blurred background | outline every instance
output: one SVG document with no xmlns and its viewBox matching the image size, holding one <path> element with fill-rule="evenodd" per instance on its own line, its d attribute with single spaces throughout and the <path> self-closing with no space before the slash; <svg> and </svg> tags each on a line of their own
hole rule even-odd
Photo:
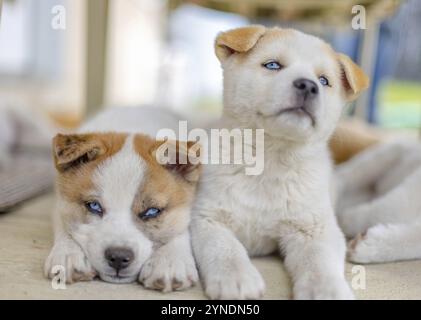
<svg viewBox="0 0 421 320">
<path fill-rule="evenodd" d="M 421 121 L 421 38 L 417 34 L 421 27 L 421 0 L 376 0 L 294 0 L 193 1 L 167 0 L 3 0 L 0 34 L 0 101 L 24 105 L 38 110 L 63 125 L 72 126 L 78 124 L 86 115 L 94 112 L 103 106 L 157 104 L 185 112 L 191 111 L 218 114 L 221 108 L 221 70 L 213 52 L 213 41 L 219 31 L 254 23 L 298 28 L 322 37 L 332 44 L 336 50 L 346 53 L 363 66 L 372 79 L 371 91 L 349 113 L 382 127 L 417 128 Z M 352 7 L 357 4 L 365 7 L 365 29 L 352 29 Z"/>
<path fill-rule="evenodd" d="M 346 111 L 347 117 L 388 132 L 402 132 L 417 136 L 421 123 L 421 0 L 231 0 L 194 1 L 168 0 L 0 0 L 1 8 L 0 34 L 0 168 L 8 163 L 15 164 L 0 172 L 0 204 L 2 200 L 1 191 L 9 198 L 3 209 L 22 198 L 21 189 L 25 189 L 28 195 L 35 192 L 29 177 L 31 173 L 39 190 L 51 185 L 51 178 L 45 171 L 52 166 L 47 164 L 38 171 L 32 153 L 30 157 L 31 169 L 22 169 L 18 161 L 28 161 L 28 153 L 19 159 L 19 152 L 35 152 L 33 146 L 48 145 L 52 131 L 71 129 L 104 107 L 158 105 L 178 111 L 187 115 L 205 118 L 217 117 L 221 110 L 222 74 L 213 50 L 214 38 L 219 31 L 254 23 L 292 27 L 320 36 L 332 44 L 336 50 L 347 54 L 362 66 L 372 81 L 371 89 Z M 16 187 L 17 176 L 21 176 L 26 188 Z M 357 15 L 359 28 L 352 27 Z M 11 181 L 12 186 L 2 187 L 5 181 Z M 10 200 L 10 195 L 15 193 L 16 200 Z"/>
</svg>

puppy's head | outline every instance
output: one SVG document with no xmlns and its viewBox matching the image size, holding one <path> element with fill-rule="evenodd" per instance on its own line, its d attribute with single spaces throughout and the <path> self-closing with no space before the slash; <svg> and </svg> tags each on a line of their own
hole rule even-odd
<svg viewBox="0 0 421 320">
<path fill-rule="evenodd" d="M 362 90 L 368 87 L 369 80 L 362 70 L 346 56 L 336 52 L 327 44 L 318 38 L 295 30 L 275 28 L 270 29 L 257 25 L 226 31 L 219 34 L 215 42 L 216 54 L 221 63 L 224 73 L 224 112 L 236 118 L 244 125 L 264 129 L 267 134 L 288 140 L 299 141 L 307 141 L 327 139 L 333 130 L 345 103 L 356 98 Z"/>
<path fill-rule="evenodd" d="M 200 166 L 196 160 L 193 164 L 188 156 L 182 165 L 173 160 L 168 164 L 162 164 L 156 156 L 157 150 L 164 144 L 174 145 L 175 156 L 179 158 L 183 154 L 189 151 L 191 144 L 157 141 L 146 136 L 109 133 L 94 133 L 92 134 L 57 135 L 53 141 L 53 151 L 57 174 L 58 209 L 63 219 L 65 229 L 81 247 L 92 265 L 103 280 L 111 282 L 130 282 L 135 280 L 143 264 L 157 246 L 160 246 L 187 229 L 190 215 L 190 207 L 199 175 Z"/>
</svg>

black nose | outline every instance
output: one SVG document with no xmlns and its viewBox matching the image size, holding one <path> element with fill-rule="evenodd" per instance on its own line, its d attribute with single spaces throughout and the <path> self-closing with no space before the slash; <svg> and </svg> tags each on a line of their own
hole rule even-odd
<svg viewBox="0 0 421 320">
<path fill-rule="evenodd" d="M 318 94 L 319 90 L 317 85 L 314 81 L 307 79 L 302 78 L 295 80 L 293 83 L 294 86 L 300 94 L 304 95 L 309 98 L 312 98 Z"/>
<path fill-rule="evenodd" d="M 108 262 L 109 266 L 117 270 L 120 270 L 128 267 L 132 262 L 134 258 L 134 254 L 132 250 L 127 248 L 115 247 L 111 248 L 106 249 L 105 254 L 105 258 Z"/>
</svg>

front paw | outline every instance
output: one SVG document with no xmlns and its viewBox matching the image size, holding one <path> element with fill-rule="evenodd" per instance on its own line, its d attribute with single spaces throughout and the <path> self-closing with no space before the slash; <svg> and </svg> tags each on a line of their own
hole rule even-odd
<svg viewBox="0 0 421 320">
<path fill-rule="evenodd" d="M 265 284 L 263 278 L 253 264 L 249 261 L 245 261 L 241 263 L 235 263 L 239 267 L 227 266 L 218 270 L 212 270 L 212 274 L 205 276 L 205 291 L 207 296 L 211 299 L 215 299 L 230 300 L 235 299 L 237 300 L 252 299 L 252 300 L 261 298 L 263 296 L 265 289 Z"/>
<path fill-rule="evenodd" d="M 195 263 L 192 256 L 187 256 L 172 254 L 165 252 L 156 252 L 151 258 L 146 261 L 141 270 L 139 276 L 139 282 L 145 287 L 151 289 L 159 290 L 164 292 L 168 292 L 176 290 L 183 290 L 193 286 L 198 282 L 198 275 Z"/>
<path fill-rule="evenodd" d="M 354 300 L 354 295 L 352 291 L 347 283 L 345 279 L 337 278 L 339 279 L 333 279 L 330 277 L 325 277 L 318 275 L 314 275 L 310 277 L 306 277 L 297 281 L 294 285 L 294 299 L 299 300 Z"/>
<path fill-rule="evenodd" d="M 80 247 L 71 240 L 66 240 L 55 243 L 49 255 L 46 260 L 44 267 L 44 275 L 48 278 L 52 279 L 57 276 L 65 278 L 66 283 L 71 283 L 79 281 L 86 281 L 93 280 L 97 274 L 91 265 Z M 64 275 L 59 273 L 64 271 Z"/>
</svg>

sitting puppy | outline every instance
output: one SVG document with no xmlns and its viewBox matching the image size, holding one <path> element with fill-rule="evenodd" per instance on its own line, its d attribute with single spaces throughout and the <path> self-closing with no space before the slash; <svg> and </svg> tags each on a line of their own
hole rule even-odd
<svg viewBox="0 0 421 320">
<path fill-rule="evenodd" d="M 337 53 L 328 45 L 319 39 L 294 30 L 275 28 L 268 29 L 258 25 L 236 29 L 222 33 L 216 38 L 215 49 L 224 73 L 224 110 L 219 127 L 228 129 L 241 128 L 264 129 L 264 171 L 259 175 L 246 175 L 243 164 L 221 165 L 205 165 L 193 207 L 191 229 L 193 250 L 206 293 L 211 299 L 254 299 L 263 296 L 265 285 L 263 279 L 250 260 L 249 256 L 267 255 L 280 249 L 285 258 L 284 262 L 293 282 L 293 294 L 296 299 L 352 299 L 353 295 L 344 276 L 345 241 L 336 221 L 330 197 L 331 163 L 327 142 L 337 123 L 346 102 L 354 99 L 369 83 L 363 71 L 347 57 Z"/>
<path fill-rule="evenodd" d="M 81 280 L 91 280 L 97 275 L 105 281 L 119 283 L 131 282 L 138 278 L 145 287 L 167 291 L 184 289 L 193 285 L 197 279 L 197 273 L 191 250 L 188 226 L 190 219 L 190 208 L 199 174 L 199 165 L 188 162 L 184 164 L 160 164 L 154 155 L 163 143 L 142 134 L 148 134 L 154 137 L 160 128 L 178 129 L 178 119 L 167 112 L 146 108 L 113 108 L 100 115 L 81 129 L 78 134 L 58 135 L 53 139 L 53 151 L 57 174 L 57 205 L 54 215 L 55 242 L 45 264 L 46 277 L 54 277 L 58 266 L 65 267 L 65 278 L 68 283 Z M 175 144 L 177 155 L 188 152 L 179 142 Z"/>
<path fill-rule="evenodd" d="M 349 244 L 348 256 L 351 261 L 361 263 L 376 263 L 415 259 L 421 259 L 421 147 L 420 143 L 400 142 L 377 144 L 376 145 L 357 155 L 349 161 L 339 166 L 336 171 L 337 184 L 340 190 L 338 200 L 338 220 L 341 227 L 347 236 L 354 239 Z"/>
</svg>

